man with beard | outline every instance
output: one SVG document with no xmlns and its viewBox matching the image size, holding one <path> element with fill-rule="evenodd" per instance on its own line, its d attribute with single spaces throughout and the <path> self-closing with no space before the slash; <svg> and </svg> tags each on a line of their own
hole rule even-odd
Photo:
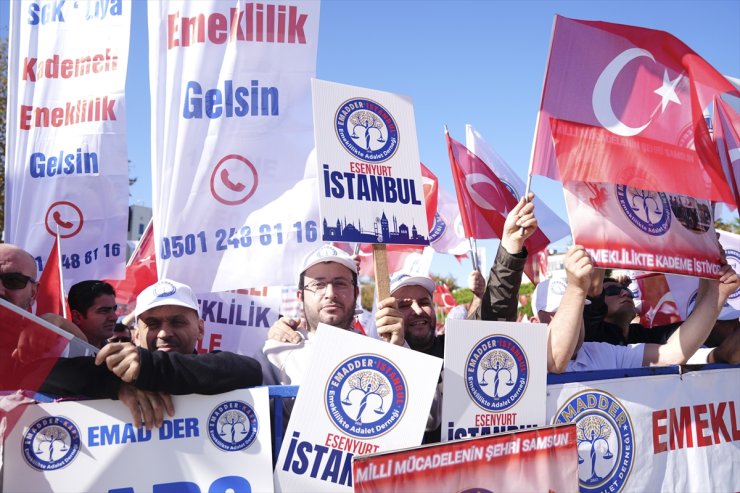
<svg viewBox="0 0 740 493">
<path fill-rule="evenodd" d="M 299 279 L 298 299 L 302 302 L 305 320 L 283 317 L 274 324 L 262 349 L 254 357 L 259 360 L 262 366 L 264 385 L 300 385 L 307 371 L 313 351 L 316 330 L 320 322 L 347 330 L 354 330 L 352 326 L 359 289 L 357 282 L 357 267 L 355 261 L 343 251 L 327 244 L 320 247 L 306 258 Z M 375 317 L 378 334 L 393 344 L 404 345 L 403 319 L 392 296 L 378 302 L 378 308 Z"/>
</svg>

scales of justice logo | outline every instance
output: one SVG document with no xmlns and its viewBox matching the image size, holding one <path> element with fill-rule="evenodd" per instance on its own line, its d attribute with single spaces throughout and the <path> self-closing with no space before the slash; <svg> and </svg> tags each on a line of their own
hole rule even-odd
<svg viewBox="0 0 740 493">
<path fill-rule="evenodd" d="M 335 114 L 335 130 L 339 140 L 348 152 L 357 158 L 370 163 L 378 163 L 390 159 L 398 149 L 399 139 L 398 128 L 394 118 L 383 106 L 372 100 L 361 98 L 353 98 L 342 103 Z"/>
<path fill-rule="evenodd" d="M 643 232 L 655 236 L 662 236 L 669 230 L 671 222 L 671 208 L 666 194 L 623 185 L 616 185 L 616 196 L 622 210 L 631 223 Z"/>
<path fill-rule="evenodd" d="M 64 467 L 75 459 L 80 449 L 80 435 L 77 426 L 69 419 L 59 416 L 50 416 L 35 421 L 24 435 L 22 441 L 23 456 L 27 463 L 35 469 L 42 471 L 53 471 Z"/>
<path fill-rule="evenodd" d="M 336 367 L 327 382 L 325 393 L 325 403 L 328 415 L 333 423 L 340 431 L 359 438 L 370 438 L 385 434 L 398 424 L 406 409 L 408 389 L 404 376 L 395 364 L 383 357 L 372 354 L 363 354 L 349 358 Z"/>
<path fill-rule="evenodd" d="M 612 492 L 621 491 L 625 484 L 631 471 L 635 455 L 634 431 L 630 416 L 621 402 L 606 392 L 595 390 L 587 390 L 572 396 L 556 413 L 553 424 L 576 423 L 579 472 L 579 486 L 582 493 Z"/>
<path fill-rule="evenodd" d="M 242 401 L 226 401 L 214 408 L 208 417 L 208 432 L 211 442 L 218 448 L 229 452 L 242 450 L 250 446 L 257 437 L 259 425 L 255 411 L 251 406 Z"/>
<path fill-rule="evenodd" d="M 529 367 L 526 355 L 520 344 L 513 339 L 502 335 L 493 335 L 485 338 L 477 343 L 466 359 L 466 388 L 470 396 L 479 407 L 489 412 L 502 412 L 512 407 L 523 397 L 529 378 Z"/>
</svg>

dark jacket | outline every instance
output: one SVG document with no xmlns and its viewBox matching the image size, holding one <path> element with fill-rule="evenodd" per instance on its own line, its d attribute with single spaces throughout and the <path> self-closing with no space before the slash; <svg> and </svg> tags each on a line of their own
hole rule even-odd
<svg viewBox="0 0 740 493">
<path fill-rule="evenodd" d="M 468 318 L 474 320 L 497 321 L 517 321 L 518 294 L 521 283 L 523 270 L 527 259 L 526 247 L 522 252 L 515 254 L 509 254 L 504 247 L 499 246 L 494 264 L 491 269 L 484 294 L 480 305 Z"/>
<path fill-rule="evenodd" d="M 139 375 L 133 385 L 142 390 L 163 392 L 175 395 L 194 394 L 212 395 L 242 388 L 258 386 L 262 384 L 262 373 L 260 365 L 255 359 L 229 352 L 219 352 L 189 355 L 156 351 L 138 348 L 141 364 Z M 60 396 L 81 396 L 93 398 L 117 398 L 121 380 L 103 365 L 96 366 L 94 357 L 79 357 L 75 358 L 59 358 L 38 392 Z"/>
</svg>

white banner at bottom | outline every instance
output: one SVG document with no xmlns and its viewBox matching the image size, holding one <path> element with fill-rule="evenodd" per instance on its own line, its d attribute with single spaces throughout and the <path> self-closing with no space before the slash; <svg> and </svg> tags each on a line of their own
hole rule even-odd
<svg viewBox="0 0 740 493">
<path fill-rule="evenodd" d="M 160 428 L 150 430 L 134 428 L 129 411 L 121 402 L 110 400 L 67 402 L 30 405 L 4 443 L 4 463 L 3 492 L 44 492 L 97 491 L 113 493 L 155 492 L 159 493 L 225 491 L 237 493 L 273 490 L 268 388 L 240 390 L 213 396 L 173 396 L 176 417 L 168 417 Z"/>
<path fill-rule="evenodd" d="M 576 423 L 579 460 L 579 483 L 581 492 L 615 492 L 674 491 L 679 492 L 740 491 L 740 406 L 740 368 L 708 370 L 679 374 L 623 378 L 552 385 L 548 386 L 547 419 L 554 424 Z"/>
</svg>

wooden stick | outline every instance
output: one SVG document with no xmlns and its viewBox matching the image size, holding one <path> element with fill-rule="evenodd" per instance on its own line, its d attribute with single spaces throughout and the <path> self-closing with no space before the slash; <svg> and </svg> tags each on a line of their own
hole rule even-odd
<svg viewBox="0 0 740 493">
<path fill-rule="evenodd" d="M 377 298 L 379 301 L 389 297 L 390 295 L 390 283 L 387 259 L 387 252 L 385 244 L 373 244 L 373 256 Z"/>
</svg>

